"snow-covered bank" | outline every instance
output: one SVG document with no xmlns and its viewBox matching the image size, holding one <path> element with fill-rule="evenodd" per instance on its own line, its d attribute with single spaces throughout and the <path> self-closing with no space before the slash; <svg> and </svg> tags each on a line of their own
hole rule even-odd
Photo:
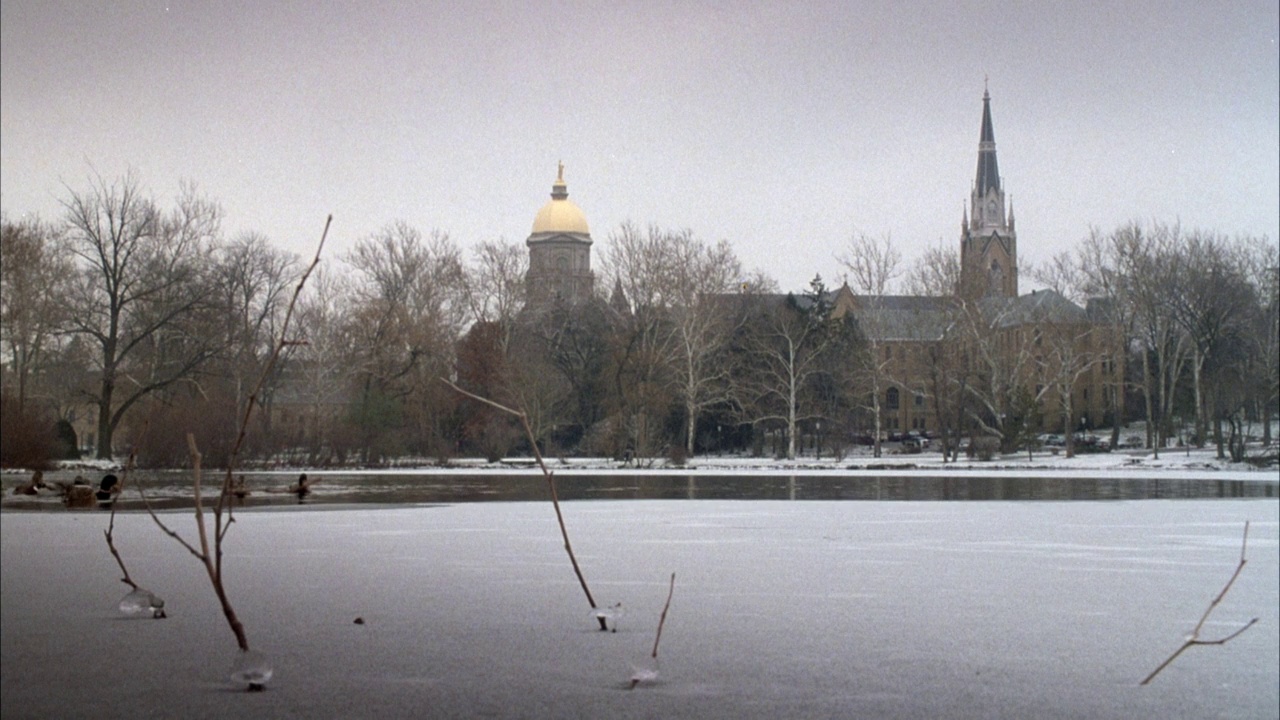
<svg viewBox="0 0 1280 720">
<path fill-rule="evenodd" d="M 273 656 L 276 674 L 266 693 L 239 693 L 225 681 L 235 645 L 198 565 L 140 514 L 119 516 L 116 537 L 135 577 L 167 600 L 168 620 L 120 619 L 113 608 L 125 591 L 102 539 L 102 514 L 5 513 L 0 529 L 0 713 L 5 717 L 766 717 L 1133 718 L 1276 717 L 1280 674 L 1280 504 L 1273 499 L 1055 503 L 648 501 L 566 503 L 566 520 L 587 579 L 601 605 L 622 601 L 627 611 L 617 634 L 595 632 L 547 503 L 469 504 L 424 508 L 242 512 L 228 539 L 228 589 L 255 646 Z M 1207 627 L 1206 637 L 1222 635 L 1257 615 L 1258 624 L 1226 646 L 1191 649 L 1145 689 L 1136 684 L 1178 645 L 1236 566 L 1244 520 L 1252 520 L 1246 569 Z M 663 635 L 659 682 L 627 692 L 632 667 L 649 651 L 671 571 L 677 573 L 675 596 Z M 181 530 L 191 527 L 188 512 L 167 516 Z"/>
<path fill-rule="evenodd" d="M 604 473 L 665 474 L 680 473 L 713 474 L 849 473 L 873 472 L 887 476 L 897 473 L 941 475 L 955 473 L 1044 477 L 1056 475 L 1097 477 L 1099 473 L 1112 473 L 1125 477 L 1210 477 L 1222 479 L 1274 479 L 1278 473 L 1276 465 L 1261 468 L 1245 463 L 1233 463 L 1217 458 L 1215 449 L 1168 448 L 1157 458 L 1148 450 L 1119 450 L 1107 453 L 1086 453 L 1071 458 L 1041 450 L 1028 457 L 1024 451 L 984 461 L 962 456 L 958 461 L 944 463 L 940 453 L 931 451 L 905 455 L 888 449 L 882 458 L 875 458 L 863 447 L 854 452 L 842 457 L 804 457 L 791 460 L 730 455 L 698 455 L 679 465 L 663 458 L 643 459 L 626 463 L 607 458 L 548 458 L 548 467 L 558 473 Z M 329 470 L 294 464 L 252 465 L 245 472 L 293 474 L 303 471 L 310 473 L 463 473 L 510 474 L 536 472 L 533 457 L 515 457 L 492 463 L 478 458 L 454 458 L 445 463 L 424 458 L 399 460 L 392 465 L 372 468 L 342 467 Z M 83 471 L 91 475 L 120 470 L 120 463 L 100 460 L 82 460 L 60 463 L 62 473 Z M 2 472 L 9 477 L 29 477 L 31 470 L 7 469 Z"/>
<path fill-rule="evenodd" d="M 929 474 L 935 476 L 952 474 L 1033 477 L 1114 477 L 1205 478 L 1243 480 L 1276 480 L 1277 468 L 1257 468 L 1247 464 L 1218 460 L 1213 449 L 1168 449 L 1157 458 L 1148 451 L 1121 451 L 1078 455 L 1072 458 L 1040 451 L 1030 458 L 1024 453 L 1011 454 L 984 461 L 963 457 L 956 462 L 943 462 L 941 453 L 893 454 L 874 459 L 869 453 L 858 453 L 839 458 L 804 457 L 792 460 L 738 456 L 697 456 L 680 465 L 661 458 L 624 463 L 604 458 L 549 458 L 548 467 L 558 474 L 598 474 L 602 473 L 748 475 L 811 474 L 853 474 L 872 473 L 884 477 Z M 532 458 L 509 458 L 499 462 L 464 457 L 442 465 L 423 462 L 389 468 L 341 469 L 332 472 L 347 474 L 364 472 L 383 474 L 404 472 L 511 474 L 537 472 Z M 303 470 L 322 474 L 327 471 L 293 467 L 275 470 L 285 475 Z"/>
</svg>

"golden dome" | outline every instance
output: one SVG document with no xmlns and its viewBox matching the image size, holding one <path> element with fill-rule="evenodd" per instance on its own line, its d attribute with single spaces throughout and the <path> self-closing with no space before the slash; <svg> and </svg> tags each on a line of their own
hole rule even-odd
<svg viewBox="0 0 1280 720">
<path fill-rule="evenodd" d="M 552 189 L 551 200 L 538 211 L 532 226 L 532 234 L 549 233 L 571 233 L 590 234 L 584 213 L 578 206 L 567 199 L 568 195 L 563 176 L 563 164 L 560 164 L 557 178 Z"/>
<path fill-rule="evenodd" d="M 532 228 L 532 234 L 555 232 L 590 234 L 586 219 L 581 209 L 572 202 L 566 199 L 553 199 L 541 208 L 535 217 Z"/>
</svg>

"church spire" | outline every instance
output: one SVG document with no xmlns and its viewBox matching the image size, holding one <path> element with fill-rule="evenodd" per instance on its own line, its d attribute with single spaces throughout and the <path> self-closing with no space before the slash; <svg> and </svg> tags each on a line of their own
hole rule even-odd
<svg viewBox="0 0 1280 720">
<path fill-rule="evenodd" d="M 986 195 L 988 189 L 1000 190 L 1000 179 L 997 162 L 993 126 L 991 118 L 989 92 L 984 89 L 983 104 L 983 110 L 975 188 L 977 195 L 981 197 Z"/>
<path fill-rule="evenodd" d="M 989 91 L 984 86 L 983 109 L 976 178 L 972 190 L 966 228 L 961 232 L 961 248 L 962 274 L 967 280 L 962 284 L 971 291 L 994 296 L 1013 297 L 1017 296 L 1016 235 L 1011 203 L 1007 202 L 998 169 Z"/>
</svg>

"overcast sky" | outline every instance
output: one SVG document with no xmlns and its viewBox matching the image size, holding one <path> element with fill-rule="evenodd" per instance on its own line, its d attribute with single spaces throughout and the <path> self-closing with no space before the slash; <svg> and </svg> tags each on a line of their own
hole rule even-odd
<svg viewBox="0 0 1280 720">
<path fill-rule="evenodd" d="M 1016 210 L 1021 255 L 1037 262 L 1079 241 L 1093 225 L 1109 231 L 1125 221 L 1159 219 L 1222 232 L 1280 237 L 1280 60 L 1276 1 L 1204 2 L 743 2 L 258 2 L 4 0 L 0 8 L 0 203 L 10 217 L 57 218 L 68 187 L 84 190 L 93 171 L 111 179 L 130 169 L 166 205 L 186 178 L 224 205 L 226 232 L 260 231 L 282 247 L 310 256 L 327 213 L 335 214 L 331 258 L 393 220 L 447 232 L 464 248 L 486 239 L 524 240 L 563 160 L 570 197 L 586 212 L 598 254 L 622 221 L 689 229 L 705 240 L 728 239 L 748 267 L 762 267 L 787 289 L 800 289 L 817 272 L 834 285 L 841 273 L 833 257 L 853 233 L 889 234 L 908 258 L 938 242 L 955 243 L 976 167 L 984 76 L 989 82 L 1000 169 Z"/>
</svg>

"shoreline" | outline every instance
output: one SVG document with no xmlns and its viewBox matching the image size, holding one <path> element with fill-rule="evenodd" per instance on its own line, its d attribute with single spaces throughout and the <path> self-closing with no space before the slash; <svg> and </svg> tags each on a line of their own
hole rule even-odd
<svg viewBox="0 0 1280 720">
<path fill-rule="evenodd" d="M 994 476 L 1094 478 L 1104 473 L 1131 479 L 1176 477 L 1185 479 L 1206 478 L 1244 480 L 1276 478 L 1276 464 L 1263 467 L 1217 459 L 1214 448 L 1197 449 L 1169 448 L 1157 459 L 1149 450 L 1123 450 L 1080 454 L 1070 458 L 1050 453 L 1039 453 L 1028 459 L 1025 453 L 1007 454 L 987 461 L 964 457 L 945 464 L 938 452 L 888 453 L 879 458 L 859 452 L 836 458 L 803 457 L 792 460 L 758 457 L 701 455 L 679 464 L 663 458 L 653 458 L 627 463 L 606 458 L 546 458 L 547 468 L 557 475 L 774 475 L 807 474 L 841 476 L 940 477 L 978 473 Z M 456 458 L 443 462 L 426 458 L 407 458 L 382 466 L 319 467 L 302 464 L 256 464 L 240 466 L 235 472 L 254 475 L 288 475 L 302 472 L 319 475 L 520 475 L 541 473 L 532 457 L 509 457 L 493 462 L 478 458 Z M 81 460 L 59 462 L 50 473 L 119 472 L 123 464 L 117 461 Z M 29 476 L 33 470 L 25 468 L 0 468 L 0 477 Z M 219 477 L 225 470 L 205 468 L 206 477 Z M 185 472 L 182 468 L 148 469 L 155 473 Z"/>
</svg>

